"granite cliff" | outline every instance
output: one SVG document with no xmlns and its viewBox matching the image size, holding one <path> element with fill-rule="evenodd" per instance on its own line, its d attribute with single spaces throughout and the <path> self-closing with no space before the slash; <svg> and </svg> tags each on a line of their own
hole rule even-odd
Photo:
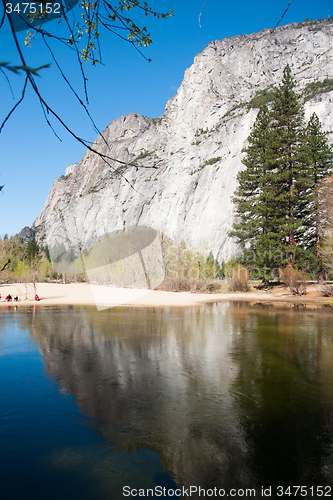
<svg viewBox="0 0 333 500">
<path fill-rule="evenodd" d="M 131 226 L 149 226 L 176 240 L 185 240 L 193 247 L 203 245 L 220 260 L 228 258 L 236 252 L 235 243 L 227 235 L 235 218 L 231 198 L 235 188 L 237 172 L 242 168 L 242 151 L 257 113 L 259 104 L 268 98 L 271 87 L 280 83 L 284 67 L 289 63 L 297 81 L 298 90 L 304 96 L 306 120 L 316 111 L 325 130 L 333 134 L 333 25 L 327 22 L 312 24 L 288 25 L 277 29 L 213 41 L 195 57 L 193 65 L 186 70 L 183 81 L 175 96 L 167 102 L 164 115 L 153 119 L 133 113 L 114 120 L 97 139 L 92 146 L 102 153 L 125 162 L 127 167 L 111 161 L 109 165 L 88 150 L 80 162 L 67 167 L 65 175 L 54 181 L 45 205 L 33 225 L 41 238 L 44 234 L 49 245 L 61 244 L 67 248 L 88 249 L 91 241 L 96 241 L 106 234 Z"/>
</svg>

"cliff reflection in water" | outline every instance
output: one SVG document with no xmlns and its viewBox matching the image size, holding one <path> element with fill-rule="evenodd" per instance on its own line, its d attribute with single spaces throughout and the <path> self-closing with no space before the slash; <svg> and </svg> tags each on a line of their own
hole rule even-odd
<svg viewBox="0 0 333 500">
<path fill-rule="evenodd" d="M 142 448 L 152 448 L 158 451 L 165 470 L 171 474 L 178 485 L 198 485 L 211 488 L 218 486 L 226 488 L 295 483 L 302 478 L 302 484 L 331 484 L 332 478 L 333 360 L 333 335 L 330 327 L 332 315 L 305 311 L 281 310 L 237 304 L 220 303 L 186 309 L 150 308 L 114 308 L 99 313 L 93 308 L 41 308 L 33 315 L 26 315 L 27 326 L 39 345 L 48 372 L 64 390 L 76 398 L 86 423 L 103 438 L 105 446 L 118 447 L 126 451 Z"/>
</svg>

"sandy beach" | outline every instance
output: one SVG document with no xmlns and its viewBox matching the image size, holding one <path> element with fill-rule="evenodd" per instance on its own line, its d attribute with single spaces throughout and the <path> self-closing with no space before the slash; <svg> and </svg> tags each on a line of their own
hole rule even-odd
<svg viewBox="0 0 333 500">
<path fill-rule="evenodd" d="M 34 289 L 32 284 L 17 283 L 6 285 L 0 285 L 0 292 L 1 296 L 0 307 L 37 304 L 41 306 L 60 305 L 95 305 L 99 310 L 114 306 L 137 306 L 144 307 L 169 306 L 173 307 L 192 306 L 209 302 L 226 301 L 271 302 L 291 302 L 310 303 L 318 305 L 323 304 L 332 304 L 332 298 L 322 297 L 314 285 L 309 285 L 307 295 L 299 297 L 291 294 L 287 288 L 277 287 L 272 290 L 243 293 L 227 293 L 209 294 L 185 292 L 176 292 L 121 288 L 116 288 L 86 283 L 59 284 L 53 283 L 38 283 L 36 286 L 40 301 L 36 302 L 34 298 Z M 20 297 L 18 302 L 6 302 L 5 297 L 9 294 Z"/>
</svg>

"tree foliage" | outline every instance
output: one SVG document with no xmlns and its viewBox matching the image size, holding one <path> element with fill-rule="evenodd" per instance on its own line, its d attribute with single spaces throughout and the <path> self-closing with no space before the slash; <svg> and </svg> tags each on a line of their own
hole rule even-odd
<svg viewBox="0 0 333 500">
<path fill-rule="evenodd" d="M 327 189 L 325 182 L 331 172 L 333 159 L 332 150 L 329 146 L 327 140 L 327 135 L 323 132 L 321 124 L 317 115 L 314 112 L 310 119 L 305 132 L 307 151 L 307 156 L 306 160 L 308 175 L 309 202 L 305 211 L 306 218 L 303 223 L 307 230 L 305 242 L 308 248 L 312 250 L 316 260 L 318 282 L 323 280 L 324 267 L 322 253 L 322 242 L 325 230 L 328 228 L 330 217 L 328 214 L 328 201 L 324 194 Z"/>
<path fill-rule="evenodd" d="M 332 176 L 321 181 L 319 188 L 320 216 L 321 227 L 323 232 L 321 248 L 321 255 L 323 263 L 323 267 L 333 276 L 333 176 Z"/>
<path fill-rule="evenodd" d="M 107 0 L 82 0 L 79 6 L 69 13 L 72 7 L 72 2 L 67 3 L 63 0 L 57 2 L 61 7 L 58 21 L 64 28 L 67 34 L 57 35 L 47 29 L 47 21 L 51 19 L 48 9 L 52 8 L 53 3 L 42 0 L 42 3 L 35 4 L 40 10 L 33 14 L 19 14 L 21 21 L 26 25 L 27 35 L 23 44 L 30 46 L 38 41 L 44 45 L 49 52 L 51 62 L 55 64 L 61 76 L 92 122 L 97 133 L 101 133 L 89 113 L 87 106 L 89 102 L 88 98 L 87 81 L 84 68 L 84 63 L 90 62 L 94 65 L 101 63 L 102 55 L 102 38 L 110 33 L 129 43 L 144 57 L 141 48 L 149 46 L 152 42 L 152 38 L 143 21 L 146 17 L 154 17 L 160 19 L 165 19 L 174 15 L 171 10 L 167 13 L 160 13 L 152 9 L 145 0 L 121 0 L 111 3 Z M 67 132 L 93 153 L 99 155 L 102 159 L 112 170 L 116 168 L 112 162 L 125 163 L 115 158 L 103 154 L 91 147 L 89 143 L 80 137 L 70 128 L 56 111 L 49 104 L 42 95 L 36 77 L 40 75 L 41 70 L 47 68 L 50 64 L 32 68 L 27 62 L 17 35 L 15 25 L 15 19 L 7 9 L 5 0 L 3 0 L 4 14 L 0 22 L 0 31 L 7 21 L 20 62 L 15 65 L 4 61 L 0 62 L 0 72 L 9 82 L 7 73 L 25 75 L 20 97 L 0 124 L 0 132 L 13 113 L 24 100 L 28 86 L 32 89 L 39 101 L 46 121 L 56 135 L 51 122 L 51 117 L 57 120 Z M 85 98 L 81 98 L 75 90 L 62 69 L 61 61 L 57 60 L 54 49 L 56 43 L 65 46 L 76 55 L 77 65 L 82 77 Z M 137 16 L 140 20 L 141 13 L 141 21 L 136 21 Z M 30 5 L 28 2 L 21 5 Z M 75 20 L 73 24 L 73 15 Z"/>
<path fill-rule="evenodd" d="M 288 261 L 293 262 L 295 252 L 298 248 L 297 240 L 303 230 L 302 225 L 302 213 L 300 203 L 306 203 L 306 189 L 304 189 L 304 176 L 306 167 L 303 160 L 304 149 L 303 132 L 303 108 L 300 101 L 300 96 L 296 94 L 295 89 L 296 84 L 288 64 L 284 70 L 282 83 L 274 92 L 271 115 L 272 119 L 272 148 L 270 160 L 273 166 L 273 179 L 274 196 L 276 204 L 275 214 L 278 214 L 278 223 L 279 231 L 282 237 L 283 250 L 288 251 Z"/>
<path fill-rule="evenodd" d="M 9 238 L 5 236 L 2 240 L 0 237 L 0 282 L 5 283 L 18 281 L 23 282 L 35 283 L 40 280 L 44 280 L 48 276 L 52 275 L 52 269 L 47 257 L 45 250 L 38 245 L 35 239 L 30 240 L 28 243 L 24 243 L 16 236 Z"/>
<path fill-rule="evenodd" d="M 275 199 L 272 183 L 273 178 L 271 169 L 273 165 L 270 161 L 272 131 L 270 127 L 271 117 L 268 107 L 264 105 L 260 109 L 248 140 L 249 146 L 243 151 L 247 154 L 242 161 L 246 168 L 238 173 L 238 185 L 233 198 L 239 220 L 233 227 L 230 236 L 236 236 L 244 250 L 244 256 L 246 261 L 263 270 L 264 274 L 270 273 L 272 269 L 272 259 L 265 249 L 277 245 L 275 228 L 276 224 L 274 207 Z"/>
<path fill-rule="evenodd" d="M 317 273 L 318 279 L 322 279 L 323 269 L 321 254 L 321 242 L 323 235 L 322 211 L 319 193 L 320 184 L 331 172 L 333 156 L 317 115 L 313 114 L 306 127 L 304 120 L 303 106 L 300 97 L 295 90 L 296 84 L 288 64 L 284 70 L 282 83 L 274 89 L 271 107 L 261 106 L 248 140 L 249 144 L 244 151 L 246 155 L 242 161 L 246 168 L 237 175 L 238 185 L 233 199 L 238 217 L 229 235 L 236 237 L 243 248 L 243 260 L 252 267 L 265 282 L 277 277 L 277 271 L 288 264 L 291 266 L 311 268 Z"/>
<path fill-rule="evenodd" d="M 208 249 L 204 243 L 195 249 L 188 246 L 184 241 L 180 242 L 174 242 L 168 238 L 162 237 L 162 247 L 163 261 L 165 269 L 165 279 L 160 287 L 169 290 L 215 291 L 220 285 L 216 283 L 217 279 L 220 275 L 220 268 L 212 253 L 208 253 Z"/>
</svg>

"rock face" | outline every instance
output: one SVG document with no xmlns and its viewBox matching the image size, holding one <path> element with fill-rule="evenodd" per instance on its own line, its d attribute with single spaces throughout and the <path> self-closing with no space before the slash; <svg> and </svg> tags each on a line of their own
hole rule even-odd
<svg viewBox="0 0 333 500">
<path fill-rule="evenodd" d="M 20 240 L 21 242 L 25 244 L 27 243 L 34 238 L 35 234 L 34 230 L 26 226 L 17 234 L 14 236 L 17 236 Z"/>
<path fill-rule="evenodd" d="M 110 159 L 106 162 L 88 150 L 80 162 L 66 168 L 66 175 L 55 180 L 43 209 L 34 224 L 40 237 L 45 236 L 49 245 L 62 244 L 81 249 L 89 248 L 89 242 L 113 231 L 136 225 L 152 227 L 175 240 L 184 240 L 192 247 L 204 247 L 220 260 L 227 259 L 236 252 L 235 242 L 226 235 L 234 222 L 234 209 L 231 198 L 236 186 L 236 175 L 242 167 L 242 152 L 258 111 L 258 98 L 263 96 L 262 91 L 281 82 L 284 68 L 288 62 L 298 83 L 298 89 L 305 97 L 305 119 L 316 111 L 326 131 L 333 133 L 333 53 L 333 26 L 324 22 L 313 25 L 288 25 L 273 31 L 265 30 L 258 33 L 213 41 L 195 57 L 193 65 L 185 72 L 184 79 L 175 96 L 168 101 L 163 116 L 153 119 L 133 113 L 114 120 L 91 146 L 105 155 L 123 161 L 124 165 Z"/>
</svg>

